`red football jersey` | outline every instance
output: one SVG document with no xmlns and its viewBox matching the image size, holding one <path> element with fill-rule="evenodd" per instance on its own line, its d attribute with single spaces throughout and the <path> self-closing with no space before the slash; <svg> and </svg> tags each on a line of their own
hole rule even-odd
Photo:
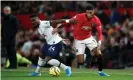
<svg viewBox="0 0 133 80">
<path fill-rule="evenodd" d="M 74 17 L 72 18 L 74 18 L 79 22 L 73 25 L 74 26 L 73 30 L 74 29 L 73 35 L 75 39 L 80 40 L 82 40 L 90 37 L 91 35 L 92 27 L 96 27 L 96 29 L 98 32 L 98 40 L 102 40 L 102 34 L 101 27 L 101 23 L 98 17 L 96 16 L 92 17 L 94 18 L 88 19 L 85 13 L 80 13 L 82 14 L 78 14 Z"/>
</svg>

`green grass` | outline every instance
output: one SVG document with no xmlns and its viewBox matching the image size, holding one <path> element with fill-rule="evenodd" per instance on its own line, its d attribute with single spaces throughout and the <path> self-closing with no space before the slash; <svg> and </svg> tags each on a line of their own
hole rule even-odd
<svg viewBox="0 0 133 80">
<path fill-rule="evenodd" d="M 46 69 L 42 69 L 42 76 L 38 77 L 31 77 L 27 76 L 27 74 L 35 70 L 32 68 L 33 69 L 29 68 L 19 68 L 16 70 L 12 70 L 2 69 L 1 72 L 1 80 L 133 80 L 133 69 L 125 69 L 119 70 L 113 69 L 115 70 L 109 69 L 103 70 L 106 72 L 110 74 L 110 76 L 108 77 L 102 77 L 98 76 L 97 71 L 97 69 L 72 69 L 72 73 L 73 72 L 71 77 L 66 77 L 64 72 L 65 71 L 61 70 L 61 75 L 58 77 L 52 77 L 52 76 L 48 74 L 48 69 L 44 68 Z"/>
</svg>

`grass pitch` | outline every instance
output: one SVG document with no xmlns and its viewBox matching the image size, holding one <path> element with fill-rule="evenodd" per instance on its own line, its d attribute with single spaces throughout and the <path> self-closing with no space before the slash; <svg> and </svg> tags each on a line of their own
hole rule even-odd
<svg viewBox="0 0 133 80">
<path fill-rule="evenodd" d="M 117 70 L 119 69 L 115 70 L 117 69 L 105 69 L 104 72 L 106 72 L 111 76 L 105 77 L 98 76 L 97 71 L 97 69 L 72 69 L 72 76 L 69 77 L 65 76 L 65 74 L 63 70 L 61 70 L 61 73 L 59 77 L 52 77 L 52 76 L 48 74 L 48 70 L 50 69 L 46 68 L 41 69 L 42 73 L 41 71 L 42 76 L 34 77 L 30 77 L 26 75 L 35 70 L 34 68 L 19 68 L 15 70 L 11 70 L 3 69 L 1 71 L 1 80 L 133 80 L 133 69 L 123 69 Z"/>
</svg>

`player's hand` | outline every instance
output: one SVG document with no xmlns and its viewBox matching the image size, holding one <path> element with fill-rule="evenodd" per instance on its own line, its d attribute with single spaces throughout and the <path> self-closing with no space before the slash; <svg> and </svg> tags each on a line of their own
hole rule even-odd
<svg viewBox="0 0 133 80">
<path fill-rule="evenodd" d="M 57 31 L 58 33 L 58 28 L 53 28 L 52 34 L 54 35 Z"/>
<path fill-rule="evenodd" d="M 99 49 L 101 45 L 101 41 L 98 41 L 98 47 Z"/>
</svg>

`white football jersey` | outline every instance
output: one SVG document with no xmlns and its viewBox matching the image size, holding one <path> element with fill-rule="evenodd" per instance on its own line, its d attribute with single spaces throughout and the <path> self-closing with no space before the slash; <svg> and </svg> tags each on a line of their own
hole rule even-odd
<svg viewBox="0 0 133 80">
<path fill-rule="evenodd" d="M 51 44 L 55 44 L 59 43 L 62 39 L 58 33 L 52 34 L 53 28 L 50 24 L 50 22 L 48 21 L 40 21 L 40 25 L 39 26 L 38 31 L 42 37 L 44 37 L 46 39 L 47 43 L 51 45 Z"/>
</svg>

